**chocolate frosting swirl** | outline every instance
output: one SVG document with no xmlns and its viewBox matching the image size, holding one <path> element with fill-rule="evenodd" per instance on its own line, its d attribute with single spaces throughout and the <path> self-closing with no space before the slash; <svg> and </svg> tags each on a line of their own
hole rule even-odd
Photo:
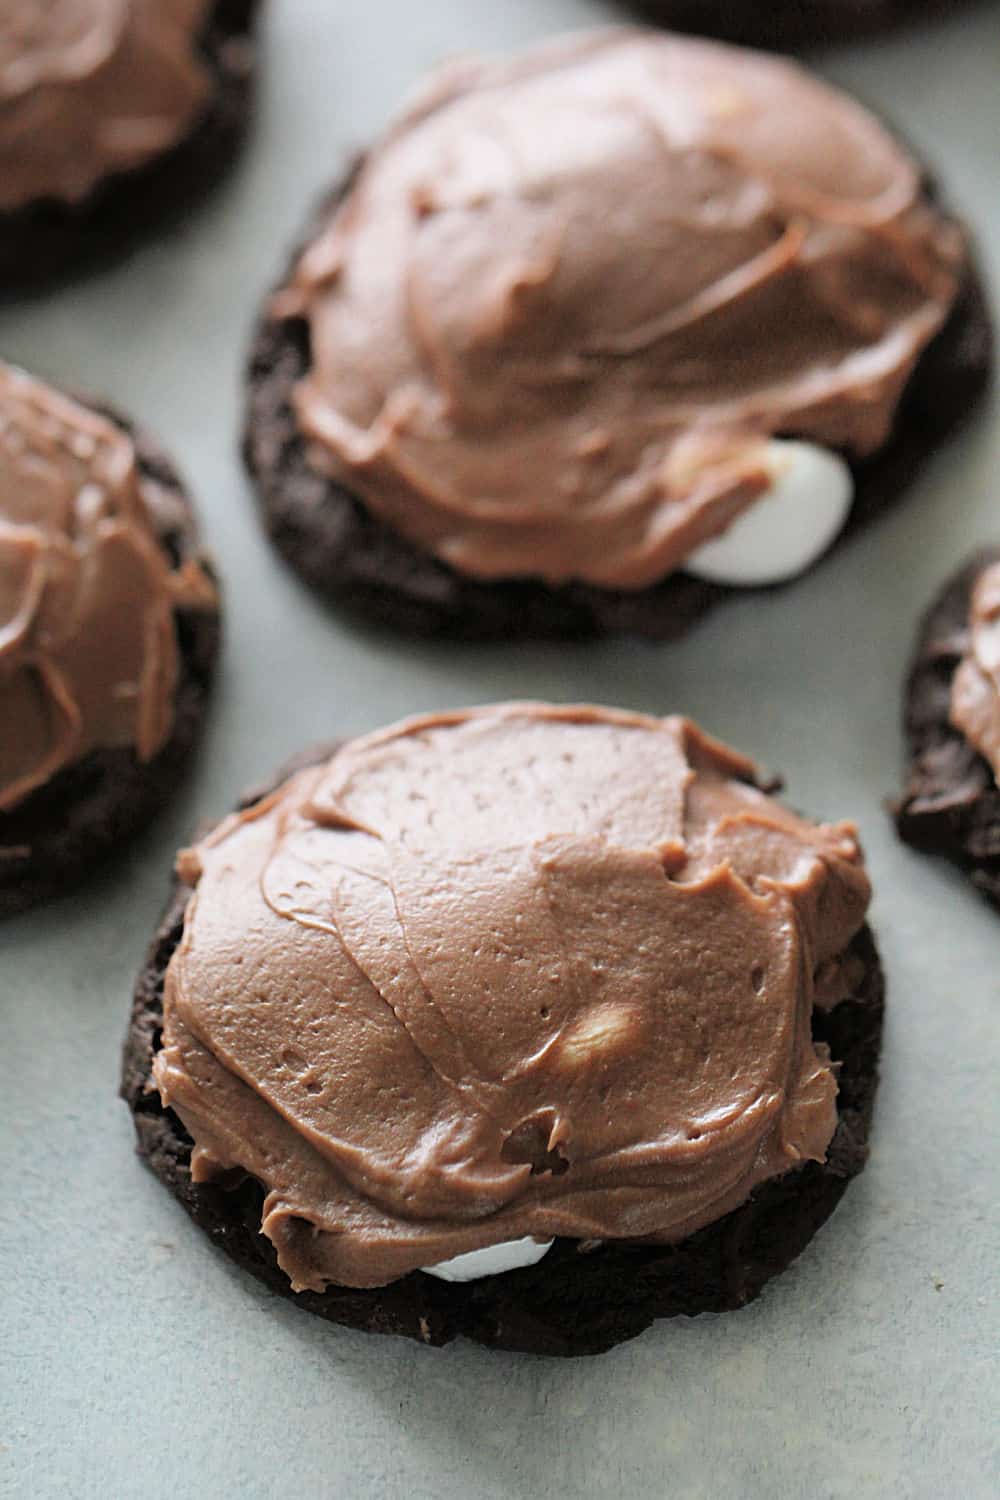
<svg viewBox="0 0 1000 1500">
<path fill-rule="evenodd" d="M 966 649 L 952 680 L 950 716 L 953 724 L 993 768 L 996 778 L 1000 783 L 1000 562 L 984 569 L 976 581 L 971 594 L 969 623 Z"/>
<path fill-rule="evenodd" d="M 193 559 L 175 569 L 159 540 L 153 516 L 174 507 L 170 497 L 138 468 L 133 444 L 124 429 L 18 370 L 0 364 L 0 812 L 11 809 L 65 766 L 99 747 L 133 746 L 141 759 L 152 758 L 171 731 L 178 666 L 175 609 L 215 607 L 215 590 L 205 571 Z"/>
<path fill-rule="evenodd" d="M 863 456 L 883 444 L 914 361 L 947 317 L 963 272 L 965 250 L 959 229 L 928 204 L 917 165 L 867 110 L 786 60 L 704 42 L 614 29 L 544 45 L 509 63 L 464 63 L 441 74 L 370 152 L 345 200 L 302 257 L 274 305 L 275 315 L 303 316 L 311 334 L 312 368 L 294 392 L 295 411 L 316 463 L 404 536 L 466 574 L 484 578 L 531 576 L 633 590 L 654 584 L 768 488 L 764 440 L 783 433 Z"/>
<path fill-rule="evenodd" d="M 177 143 L 191 128 L 206 102 L 211 82 L 196 47 L 212 0 L 12 0 L 0 7 L 0 211 L 13 211 L 37 200 L 80 201 L 110 174 L 142 165 Z"/>
<path fill-rule="evenodd" d="M 597 708 L 516 704 L 415 719 L 351 744 L 221 825 L 178 861 L 193 891 L 165 984 L 163 1044 L 153 1063 L 158 1090 L 193 1135 L 192 1177 L 202 1182 L 239 1167 L 266 1186 L 262 1225 L 295 1289 L 378 1285 L 464 1252 L 524 1236 L 677 1240 L 739 1205 L 757 1182 L 824 1155 L 836 1123 L 834 1070 L 809 1033 L 818 973 L 826 1001 L 837 998 L 832 974 L 866 910 L 870 890 L 852 827 L 809 825 L 752 785 L 752 765 L 678 718 L 657 719 Z"/>
</svg>

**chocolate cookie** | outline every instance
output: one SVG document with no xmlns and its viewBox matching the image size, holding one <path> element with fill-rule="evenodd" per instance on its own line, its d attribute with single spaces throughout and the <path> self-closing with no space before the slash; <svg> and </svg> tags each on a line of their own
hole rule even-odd
<svg viewBox="0 0 1000 1500">
<path fill-rule="evenodd" d="M 242 452 L 256 488 L 263 521 L 276 547 L 303 578 L 332 601 L 393 629 L 472 640 L 516 638 L 588 638 L 623 632 L 665 641 L 680 637 L 712 607 L 743 591 L 697 578 L 680 571 L 640 592 L 613 591 L 578 583 L 556 588 L 529 579 L 487 583 L 464 575 L 421 550 L 373 515 L 354 494 L 313 467 L 291 404 L 291 391 L 310 368 L 309 332 L 304 319 L 274 319 L 265 314 L 255 328 L 247 374 L 248 400 Z M 857 488 L 845 540 L 901 497 L 923 464 L 965 422 L 988 383 L 993 359 L 992 326 L 979 273 L 974 265 L 946 325 L 923 354 L 904 393 L 890 440 L 873 457 L 850 463 Z M 290 265 L 338 205 L 354 173 L 320 208 Z"/>
<path fill-rule="evenodd" d="M 94 264 L 111 260 L 189 212 L 229 169 L 244 139 L 251 114 L 254 55 L 253 27 L 260 0 L 210 0 L 197 51 L 208 76 L 208 96 L 178 141 L 137 165 L 104 173 L 84 195 L 69 199 L 55 192 L 0 211 L 0 299 L 28 291 Z"/>
<path fill-rule="evenodd" d="M 894 809 L 898 832 L 906 842 L 926 852 L 945 855 L 969 873 L 974 883 L 992 903 L 1000 907 L 1000 797 L 994 769 L 952 722 L 952 690 L 956 672 L 968 650 L 970 606 L 973 588 L 989 566 L 1000 562 L 1000 549 L 979 553 L 949 581 L 924 618 L 905 690 L 905 726 L 909 758 L 905 793 Z"/>
<path fill-rule="evenodd" d="M 152 1075 L 153 1056 L 161 1050 L 164 975 L 181 937 L 190 888 L 177 883 L 139 979 L 124 1053 L 121 1092 L 132 1113 L 141 1156 L 192 1217 L 228 1255 L 276 1293 L 333 1322 L 371 1332 L 394 1333 L 439 1346 L 461 1335 L 492 1347 L 555 1355 L 595 1354 L 640 1333 L 658 1318 L 740 1308 L 798 1256 L 866 1162 L 882 1031 L 884 983 L 875 945 L 867 925 L 856 932 L 840 962 L 847 995 L 828 1009 L 813 1009 L 812 1034 L 837 1063 L 836 1126 L 823 1161 L 813 1160 L 757 1185 L 746 1201 L 716 1221 L 672 1245 L 558 1239 L 538 1264 L 456 1285 L 416 1270 L 376 1289 L 330 1285 L 323 1291 L 292 1291 L 287 1273 L 278 1266 L 272 1241 L 260 1232 L 265 1189 L 252 1177 L 233 1171 L 211 1182 L 191 1180 L 191 1137 L 173 1110 L 164 1107 Z M 284 768 L 275 783 L 334 751 L 329 745 Z M 265 794 L 263 787 L 239 805 L 244 809 Z"/>
<path fill-rule="evenodd" d="M 954 0 L 774 0 L 765 6 L 750 0 L 628 0 L 633 11 L 655 24 L 747 45 L 781 49 L 799 46 L 846 43 L 872 36 L 924 18 L 949 15 L 956 9 Z"/>
<path fill-rule="evenodd" d="M 659 579 L 644 586 L 607 586 L 590 580 L 555 584 L 530 576 L 485 576 L 495 564 L 489 550 L 509 545 L 507 534 L 492 537 L 477 507 L 471 534 L 465 534 L 466 511 L 453 508 L 463 497 L 464 471 L 452 472 L 455 464 L 475 465 L 478 445 L 461 434 L 432 450 L 445 469 L 427 478 L 426 444 L 413 450 L 421 464 L 420 485 L 434 491 L 425 508 L 417 495 L 409 502 L 412 462 L 408 449 L 397 460 L 391 447 L 397 437 L 382 438 L 376 427 L 349 426 L 326 398 L 330 374 L 331 330 L 325 330 L 324 364 L 316 366 L 311 317 L 325 317 L 320 301 L 308 302 L 316 285 L 341 285 L 329 268 L 335 254 L 349 254 L 329 231 L 338 207 L 356 188 L 368 156 L 320 207 L 278 290 L 256 328 L 249 365 L 249 396 L 243 453 L 256 485 L 263 518 L 275 544 L 309 582 L 331 597 L 393 627 L 462 637 L 555 636 L 592 636 L 610 631 L 633 631 L 662 639 L 678 635 L 711 606 L 734 592 L 710 570 L 685 571 L 684 556 L 691 560 L 690 550 Z M 921 464 L 970 413 L 991 369 L 991 326 L 973 256 L 964 251 L 957 269 L 957 290 L 938 334 L 916 354 L 915 364 L 888 424 L 888 436 L 872 446 L 869 433 L 864 456 L 840 446 L 854 497 L 846 530 L 850 533 L 901 494 Z M 489 361 L 477 354 L 477 333 L 462 331 L 473 312 L 455 311 L 457 334 L 447 322 L 451 309 L 435 303 L 432 312 L 415 321 L 422 351 L 445 345 L 426 358 L 442 366 L 444 383 L 462 381 L 461 359 L 471 359 L 469 406 L 475 413 L 496 372 L 517 364 L 508 342 L 510 328 L 519 326 L 512 310 L 499 321 L 499 341 Z M 513 548 L 526 571 L 537 552 L 557 546 L 560 525 L 583 556 L 579 574 L 605 576 L 621 539 L 610 533 L 608 547 L 593 539 L 580 547 L 581 526 L 561 510 L 551 527 L 534 518 L 525 537 L 514 536 Z M 566 423 L 552 422 L 543 444 L 536 430 L 513 425 L 503 444 L 490 434 L 497 447 L 489 473 L 500 486 L 525 463 L 526 443 L 547 453 L 583 417 L 564 401 Z M 586 433 L 586 452 L 578 446 L 565 474 L 550 472 L 551 458 L 537 459 L 546 466 L 541 492 L 554 493 L 563 483 L 588 485 L 588 465 L 599 466 L 622 424 L 620 403 L 616 422 Z M 934 220 L 936 195 L 929 179 L 920 189 L 928 208 L 915 208 L 915 223 L 935 221 L 946 260 L 955 256 L 955 228 L 943 217 Z M 816 435 L 806 420 L 788 416 L 773 429 L 790 451 L 792 439 L 809 448 Z M 364 320 L 355 320 L 351 333 L 359 365 L 369 376 L 370 366 L 364 364 Z M 308 400 L 316 423 L 308 436 L 303 427 L 303 380 L 311 376 Z M 696 340 L 685 346 L 684 370 L 699 369 L 721 353 L 699 362 Z M 806 75 L 789 74 L 789 90 L 820 90 Z M 704 68 L 742 68 L 728 52 L 721 66 L 712 48 Z M 417 111 L 387 137 L 390 146 L 411 121 L 420 128 L 425 116 Z M 545 390 L 558 372 L 532 372 L 535 389 Z M 855 421 L 868 411 L 867 399 L 845 404 Z M 365 496 L 340 471 L 351 468 L 369 489 Z M 888 138 L 872 120 L 870 129 L 882 150 L 889 150 Z M 819 304 L 807 324 L 819 330 L 827 316 Z M 834 114 L 848 103 L 822 93 L 822 100 Z M 522 513 L 518 479 L 514 477 L 513 513 Z M 411 524 L 432 539 L 426 544 L 404 531 Z M 672 50 L 697 45 L 674 39 L 659 44 Z M 588 317 L 592 299 L 573 311 L 577 320 Z M 625 33 L 624 46 L 655 46 L 652 42 L 634 43 L 634 33 Z M 591 513 L 617 514 L 615 505 L 597 505 Z M 593 42 L 578 43 L 586 66 Z M 793 282 L 796 302 L 806 296 L 800 280 Z M 616 290 L 610 282 L 610 296 L 630 297 L 630 288 Z M 855 330 L 855 312 L 845 309 L 846 325 Z M 457 549 L 470 559 L 468 567 L 453 559 Z M 477 330 L 487 315 L 474 307 Z M 510 276 L 530 276 L 532 267 L 522 267 Z M 434 217 L 429 197 L 420 214 Z M 733 382 L 732 371 L 720 373 L 720 383 Z M 793 307 L 780 324 L 788 325 L 796 311 Z M 649 535 L 659 535 L 648 516 Z M 457 343 L 454 351 L 446 346 L 451 335 Z M 849 282 L 857 272 L 843 267 Z M 882 284 L 875 269 L 870 271 L 876 285 Z M 586 237 L 579 233 L 572 243 L 584 243 Z M 394 422 L 378 417 L 386 430 Z M 599 399 L 602 376 L 594 385 Z M 438 504 L 437 489 L 448 498 Z M 312 264 L 303 254 L 312 248 Z M 343 362 L 349 378 L 350 359 Z M 392 260 L 388 252 L 378 263 Z M 454 536 L 447 531 L 454 519 Z M 509 74 L 517 80 L 515 64 Z"/>
<path fill-rule="evenodd" d="M 0 918 L 20 912 L 79 883 L 101 862 L 115 854 L 156 816 L 184 776 L 201 733 L 219 645 L 220 625 L 217 607 L 200 602 L 193 608 L 180 601 L 174 612 L 178 667 L 169 731 L 154 756 L 141 760 L 132 746 L 99 747 L 70 762 L 0 816 Z M 156 487 L 160 501 L 152 519 L 163 550 L 176 570 L 195 565 L 208 581 L 215 577 L 201 549 L 192 505 L 174 466 L 156 441 L 109 407 L 93 407 L 132 438 L 142 478 Z"/>
</svg>

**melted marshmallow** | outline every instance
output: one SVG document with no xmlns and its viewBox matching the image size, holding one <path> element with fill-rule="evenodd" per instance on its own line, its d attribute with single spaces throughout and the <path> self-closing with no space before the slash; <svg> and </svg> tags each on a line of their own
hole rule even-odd
<svg viewBox="0 0 1000 1500">
<path fill-rule="evenodd" d="M 734 586 L 759 586 L 784 582 L 808 570 L 832 545 L 846 523 L 853 500 L 854 490 L 852 472 L 843 458 L 822 446 L 802 441 L 774 439 L 766 444 L 766 465 L 772 476 L 770 489 L 737 517 L 722 534 L 695 550 L 684 560 L 684 570 L 704 580 Z"/>
<path fill-rule="evenodd" d="M 450 1282 L 465 1282 L 537 1264 L 546 1254 L 555 1240 L 539 1241 L 531 1236 L 517 1240 L 504 1242 L 456 1256 L 438 1264 L 421 1268 L 425 1273 Z"/>
</svg>

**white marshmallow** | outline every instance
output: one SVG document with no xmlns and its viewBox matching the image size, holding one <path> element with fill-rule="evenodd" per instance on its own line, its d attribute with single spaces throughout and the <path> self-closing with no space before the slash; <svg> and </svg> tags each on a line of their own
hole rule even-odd
<svg viewBox="0 0 1000 1500">
<path fill-rule="evenodd" d="M 829 548 L 845 524 L 853 501 L 854 485 L 849 465 L 837 454 L 813 443 L 775 438 L 766 444 L 767 466 L 773 477 L 771 488 L 751 504 L 723 533 L 694 551 L 682 564 L 683 570 L 708 581 L 735 586 L 759 586 L 786 581 L 802 573 Z"/>
<path fill-rule="evenodd" d="M 554 1241 L 539 1241 L 530 1237 L 512 1241 L 504 1242 L 457 1256 L 447 1261 L 421 1268 L 428 1274 L 449 1282 L 465 1282 L 535 1264 L 543 1258 Z"/>
</svg>

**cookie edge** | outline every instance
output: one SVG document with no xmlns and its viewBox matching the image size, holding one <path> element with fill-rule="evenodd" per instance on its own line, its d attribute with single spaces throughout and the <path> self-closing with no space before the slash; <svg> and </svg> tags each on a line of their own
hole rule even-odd
<svg viewBox="0 0 1000 1500">
<path fill-rule="evenodd" d="M 1000 911 L 1000 852 L 990 856 L 977 852 L 979 828 L 994 829 L 1000 847 L 1000 793 L 991 767 L 950 721 L 949 710 L 952 678 L 961 658 L 973 585 L 984 568 L 1000 560 L 1000 546 L 980 549 L 947 579 L 922 616 L 904 686 L 903 725 L 906 748 L 905 784 L 902 797 L 889 805 L 901 840 L 921 852 L 945 857 L 965 873 L 984 897 Z"/>
</svg>

